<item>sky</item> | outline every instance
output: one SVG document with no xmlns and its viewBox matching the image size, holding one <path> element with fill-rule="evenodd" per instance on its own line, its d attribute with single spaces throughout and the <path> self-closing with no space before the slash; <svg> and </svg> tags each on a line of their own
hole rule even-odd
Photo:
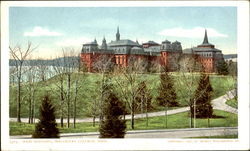
<svg viewBox="0 0 250 151">
<path fill-rule="evenodd" d="M 55 57 L 61 53 L 62 48 L 73 48 L 80 53 L 82 44 L 93 41 L 95 38 L 100 46 L 104 36 L 109 44 L 110 40 L 115 40 L 116 29 L 119 25 L 121 39 L 130 39 L 134 41 L 138 40 L 139 44 L 151 40 L 160 43 L 166 39 L 173 42 L 177 40 L 182 44 L 183 49 L 197 46 L 203 42 L 204 33 L 206 28 L 209 42 L 213 44 L 225 54 L 237 53 L 237 7 L 10 7 L 9 12 L 9 41 L 11 46 L 20 45 L 25 48 L 29 40 L 34 46 L 38 46 L 35 55 L 40 58 L 51 58 Z"/>
</svg>

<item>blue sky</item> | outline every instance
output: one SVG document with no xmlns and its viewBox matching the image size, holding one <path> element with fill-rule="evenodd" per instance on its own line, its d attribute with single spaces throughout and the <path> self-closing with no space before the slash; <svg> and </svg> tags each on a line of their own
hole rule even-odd
<svg viewBox="0 0 250 151">
<path fill-rule="evenodd" d="M 208 31 L 209 42 L 214 44 L 217 48 L 222 50 L 224 54 L 231 53 L 236 53 L 237 47 L 237 7 L 10 7 L 9 12 L 9 25 L 10 45 L 22 44 L 23 46 L 27 41 L 31 41 L 35 45 L 39 45 L 36 54 L 42 57 L 54 57 L 59 54 L 62 48 L 67 47 L 73 47 L 80 52 L 81 45 L 86 42 L 93 41 L 95 37 L 100 45 L 104 35 L 107 41 L 115 40 L 116 27 L 120 26 L 121 39 L 129 39 L 134 40 L 138 39 L 139 43 L 145 42 L 149 40 L 160 42 L 166 39 L 173 41 L 177 40 L 182 43 L 183 48 L 187 48 L 202 43 L 204 34 L 205 27 Z"/>
</svg>

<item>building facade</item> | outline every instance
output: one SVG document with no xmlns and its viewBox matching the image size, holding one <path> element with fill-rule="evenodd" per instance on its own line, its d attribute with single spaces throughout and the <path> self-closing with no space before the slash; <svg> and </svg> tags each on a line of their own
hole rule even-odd
<svg viewBox="0 0 250 151">
<path fill-rule="evenodd" d="M 214 45 L 209 43 L 208 40 L 207 32 L 205 29 L 205 34 L 204 38 L 203 43 L 197 46 L 198 47 L 189 48 L 185 50 L 184 49 L 184 53 L 189 54 L 193 54 L 197 56 L 198 62 L 200 62 L 206 73 L 207 72 L 216 72 L 217 70 L 217 66 L 220 61 L 224 61 L 223 55 L 221 50 L 217 49 Z"/>
<path fill-rule="evenodd" d="M 167 66 L 170 71 L 174 71 L 178 69 L 178 62 L 179 58 L 181 58 L 184 53 L 191 55 L 197 55 L 198 60 L 204 68 L 206 72 L 215 72 L 216 63 L 219 60 L 223 59 L 223 54 L 222 56 L 221 50 L 216 49 L 213 45 L 208 42 L 207 33 L 205 30 L 205 35 L 203 43 L 194 48 L 184 49 L 187 51 L 183 52 L 182 47 L 180 42 L 176 41 L 171 43 L 170 41 L 166 40 L 159 44 L 153 41 L 148 41 L 147 43 L 139 44 L 137 40 L 136 42 L 128 39 L 120 39 L 119 27 L 118 26 L 116 36 L 116 40 L 106 44 L 105 36 L 103 39 L 101 45 L 98 45 L 97 41 L 95 40 L 89 43 L 83 44 L 82 49 L 80 56 L 81 60 L 81 63 L 85 65 L 85 66 L 89 72 L 94 72 L 94 63 L 102 56 L 106 56 L 110 58 L 114 64 L 121 67 L 125 67 L 129 65 L 129 58 L 143 59 L 149 63 L 156 63 L 162 65 Z"/>
</svg>

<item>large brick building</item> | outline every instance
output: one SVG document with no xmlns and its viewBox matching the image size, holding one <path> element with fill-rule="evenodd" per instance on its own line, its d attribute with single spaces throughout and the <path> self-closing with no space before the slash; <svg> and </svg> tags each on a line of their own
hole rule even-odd
<svg viewBox="0 0 250 151">
<path fill-rule="evenodd" d="M 215 72 L 216 63 L 219 60 L 223 59 L 223 54 L 222 56 L 221 50 L 216 49 L 213 45 L 208 42 L 207 34 L 206 30 L 204 40 L 202 44 L 197 46 L 197 47 L 186 49 L 183 53 L 181 43 L 177 41 L 171 43 L 170 41 L 166 40 L 159 44 L 153 41 L 150 41 L 146 43 L 140 44 L 131 40 L 127 39 L 120 39 L 119 27 L 118 26 L 116 36 L 116 40 L 111 42 L 107 44 L 104 36 L 101 45 L 98 45 L 96 39 L 92 42 L 84 44 L 83 45 L 80 57 L 81 57 L 81 62 L 85 65 L 89 72 L 92 72 L 94 64 L 101 56 L 106 56 L 111 58 L 115 65 L 123 67 L 128 66 L 128 62 L 131 57 L 138 59 L 143 59 L 151 64 L 153 62 L 162 65 L 168 66 L 169 70 L 173 71 L 178 68 L 178 63 L 179 58 L 184 55 L 182 54 L 194 55 L 198 56 L 198 60 L 204 68 L 206 72 Z"/>
</svg>

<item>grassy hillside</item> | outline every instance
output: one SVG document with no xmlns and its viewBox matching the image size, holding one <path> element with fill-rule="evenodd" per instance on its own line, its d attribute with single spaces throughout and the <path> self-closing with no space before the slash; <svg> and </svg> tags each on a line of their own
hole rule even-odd
<svg viewBox="0 0 250 151">
<path fill-rule="evenodd" d="M 74 73 L 71 80 L 72 81 L 71 86 L 72 89 L 71 96 L 74 97 L 75 87 L 74 82 L 77 78 L 81 87 L 79 90 L 79 95 L 77 98 L 77 117 L 84 117 L 91 116 L 90 111 L 90 103 L 92 103 L 94 99 L 98 99 L 99 95 L 98 91 L 101 86 L 97 83 L 101 81 L 101 75 L 96 73 L 79 74 Z M 42 82 L 35 83 L 37 88 L 35 94 L 35 112 L 37 117 L 39 114 L 39 107 L 41 103 L 41 99 L 44 94 L 48 93 L 52 98 L 57 109 L 56 115 L 59 115 L 60 99 L 59 89 L 57 85 L 59 85 L 59 76 L 54 76 L 46 81 Z M 222 95 L 232 87 L 234 83 L 232 78 L 228 76 L 211 75 L 210 80 L 214 91 L 212 97 L 214 98 L 218 97 Z M 156 110 L 162 109 L 156 105 L 155 100 L 158 94 L 157 89 L 160 82 L 159 74 L 143 74 L 138 76 L 138 82 L 142 80 L 146 81 L 148 87 L 152 90 L 151 94 L 153 98 L 152 102 Z M 22 87 L 21 117 L 28 117 L 28 108 L 29 104 L 27 100 L 29 93 L 27 89 L 27 84 L 23 84 Z M 178 86 L 177 80 L 180 80 L 181 76 L 176 73 L 172 73 L 173 78 L 174 78 L 177 96 L 177 99 L 181 106 L 187 106 L 182 92 L 185 91 L 185 88 Z M 10 117 L 16 117 L 16 86 L 10 85 Z M 65 75 L 64 88 L 66 92 L 66 77 Z M 64 103 L 65 113 L 66 118 L 66 102 Z M 120 74 L 117 78 L 122 78 Z M 72 99 L 71 103 L 73 101 L 73 97 Z M 119 88 L 116 89 L 119 91 Z"/>
</svg>

